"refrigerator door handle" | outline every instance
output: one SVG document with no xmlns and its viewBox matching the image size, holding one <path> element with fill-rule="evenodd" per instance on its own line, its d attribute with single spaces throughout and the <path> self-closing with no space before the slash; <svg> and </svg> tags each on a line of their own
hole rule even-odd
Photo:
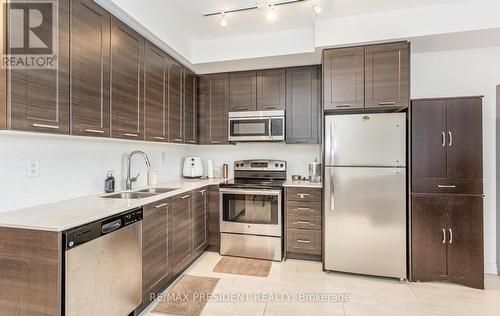
<svg viewBox="0 0 500 316">
<path fill-rule="evenodd" d="M 330 211 L 333 212 L 335 211 L 335 205 L 334 188 L 334 178 L 333 169 L 330 174 L 330 190 L 329 195 L 330 193 Z"/>
<path fill-rule="evenodd" d="M 334 138 L 335 140 L 334 133 L 334 122 L 331 122 L 330 125 L 330 165 L 335 165 L 335 150 L 334 145 L 335 143 Z M 333 188 L 332 189 L 333 191 Z"/>
</svg>

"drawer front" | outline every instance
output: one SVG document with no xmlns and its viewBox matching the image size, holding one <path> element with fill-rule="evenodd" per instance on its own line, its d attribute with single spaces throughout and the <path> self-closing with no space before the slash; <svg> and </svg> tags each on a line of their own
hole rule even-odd
<svg viewBox="0 0 500 316">
<path fill-rule="evenodd" d="M 296 229 L 287 229 L 287 252 L 301 253 L 306 254 L 321 255 L 321 231 L 316 231 Z"/>
<path fill-rule="evenodd" d="M 427 193 L 450 194 L 483 194 L 483 179 L 473 180 L 457 180 L 435 179 L 412 179 L 412 193 Z"/>
<path fill-rule="evenodd" d="M 287 188 L 287 200 L 292 201 L 316 202 L 317 202 L 321 203 L 322 191 L 321 189 L 309 188 Z"/>
<path fill-rule="evenodd" d="M 311 216 L 322 216 L 322 204 L 315 202 L 309 202 L 307 203 L 295 201 L 288 201 L 286 204 L 287 215 L 292 215 L 299 216 L 304 218 L 308 218 Z"/>
<path fill-rule="evenodd" d="M 287 215 L 287 227 L 290 228 L 304 229 L 317 230 L 321 230 L 321 217 L 319 216 L 311 216 L 307 217 L 291 215 Z"/>
</svg>

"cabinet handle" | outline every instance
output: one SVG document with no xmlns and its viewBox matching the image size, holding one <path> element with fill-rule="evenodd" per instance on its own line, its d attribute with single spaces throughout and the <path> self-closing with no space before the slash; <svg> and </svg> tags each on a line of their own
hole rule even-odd
<svg viewBox="0 0 500 316">
<path fill-rule="evenodd" d="M 105 132 L 101 130 L 90 129 L 86 129 L 85 132 L 93 133 L 102 134 Z"/>
<path fill-rule="evenodd" d="M 160 137 L 157 136 L 153 137 L 154 139 L 161 140 L 165 140 L 165 138 L 164 137 Z"/>
<path fill-rule="evenodd" d="M 446 242 L 446 233 L 444 228 L 442 229 L 443 237 L 442 244 L 445 244 Z"/>
<path fill-rule="evenodd" d="M 196 141 L 194 140 L 191 140 L 187 142 L 191 143 L 196 143 Z"/>
<path fill-rule="evenodd" d="M 341 104 L 336 106 L 338 108 L 347 108 L 353 106 L 350 104 Z"/>
<path fill-rule="evenodd" d="M 181 142 L 184 140 L 177 138 L 175 139 L 174 140 L 174 141 Z"/>
<path fill-rule="evenodd" d="M 277 109 L 277 107 L 275 106 L 269 106 L 264 108 L 268 109 Z"/>
<path fill-rule="evenodd" d="M 386 101 L 382 102 L 377 103 L 382 106 L 385 105 L 394 105 L 397 103 L 394 101 Z"/>
<path fill-rule="evenodd" d="M 221 144 L 221 141 L 211 141 L 212 144 Z"/>
<path fill-rule="evenodd" d="M 442 147 L 445 147 L 446 143 L 446 136 L 444 131 L 442 131 Z"/>
<path fill-rule="evenodd" d="M 158 209 L 159 208 L 161 208 L 168 205 L 168 203 L 164 203 L 162 204 L 157 205 L 154 207 Z"/>
<path fill-rule="evenodd" d="M 138 137 L 138 134 L 124 133 L 123 135 L 125 136 L 134 137 Z"/>
<path fill-rule="evenodd" d="M 309 209 L 311 208 L 297 208 L 294 210 L 303 211 L 309 211 L 313 212 L 314 210 Z"/>
<path fill-rule="evenodd" d="M 456 188 L 456 186 L 454 185 L 438 185 L 438 188 Z"/>
<path fill-rule="evenodd" d="M 238 107 L 237 110 L 248 110 L 248 107 Z"/>
<path fill-rule="evenodd" d="M 305 196 L 310 196 L 310 194 L 304 194 L 298 193 L 297 195 L 302 199 L 304 199 Z"/>
<path fill-rule="evenodd" d="M 449 228 L 450 237 L 449 244 L 452 244 L 453 242 L 453 232 L 451 228 Z"/>
<path fill-rule="evenodd" d="M 309 221 L 298 221 L 295 223 L 300 224 L 311 224 L 311 222 Z"/>
<path fill-rule="evenodd" d="M 190 197 L 190 195 L 184 195 L 186 196 L 182 196 L 181 199 L 185 199 Z"/>
<path fill-rule="evenodd" d="M 453 143 L 453 136 L 451 131 L 448 131 L 449 139 L 449 147 L 451 147 Z"/>
<path fill-rule="evenodd" d="M 32 124 L 33 127 L 46 128 L 55 129 L 59 129 L 59 126 L 53 125 L 37 124 Z"/>
<path fill-rule="evenodd" d="M 299 243 L 303 243 L 308 244 L 312 242 L 308 240 L 304 240 L 298 239 L 297 242 Z"/>
</svg>

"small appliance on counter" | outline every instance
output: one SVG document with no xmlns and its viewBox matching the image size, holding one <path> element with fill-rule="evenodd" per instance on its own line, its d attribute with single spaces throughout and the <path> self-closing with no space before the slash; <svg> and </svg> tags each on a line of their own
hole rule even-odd
<svg viewBox="0 0 500 316">
<path fill-rule="evenodd" d="M 316 160 L 318 159 L 315 159 L 315 161 L 311 163 L 309 163 L 309 181 L 312 182 L 321 182 L 321 163 Z"/>
<path fill-rule="evenodd" d="M 202 162 L 201 157 L 185 157 L 183 168 L 183 176 L 186 178 L 199 178 L 203 176 L 203 166 Z"/>
</svg>

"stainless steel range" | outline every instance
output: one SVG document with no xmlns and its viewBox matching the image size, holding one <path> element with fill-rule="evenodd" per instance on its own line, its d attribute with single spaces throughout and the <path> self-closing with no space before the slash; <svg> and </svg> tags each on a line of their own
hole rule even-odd
<svg viewBox="0 0 500 316">
<path fill-rule="evenodd" d="M 221 242 L 220 251 L 221 255 L 228 255 L 281 261 L 282 257 L 283 213 L 283 185 L 286 179 L 286 162 L 278 160 L 244 160 L 234 162 L 234 179 L 221 183 L 220 188 L 220 219 Z"/>
</svg>

